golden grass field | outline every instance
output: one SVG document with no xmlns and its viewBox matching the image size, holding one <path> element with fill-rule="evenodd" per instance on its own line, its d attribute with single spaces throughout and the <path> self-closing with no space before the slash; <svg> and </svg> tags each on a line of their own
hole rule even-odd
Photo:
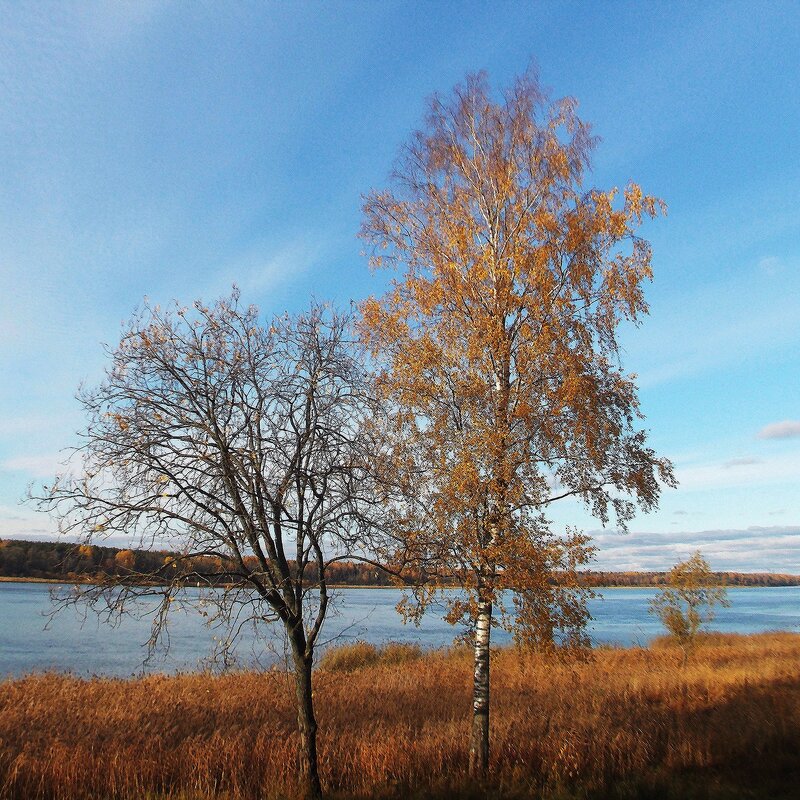
<svg viewBox="0 0 800 800">
<path fill-rule="evenodd" d="M 320 725 L 320 769 L 325 790 L 331 797 L 676 798 L 800 797 L 800 635 L 766 634 L 750 636 L 707 635 L 684 669 L 680 651 L 661 643 L 647 649 L 598 649 L 588 663 L 555 663 L 511 649 L 497 651 L 492 664 L 492 761 L 490 782 L 478 791 L 466 782 L 468 717 L 470 710 L 470 652 L 461 650 L 421 655 L 412 648 L 395 647 L 382 654 L 357 646 L 326 657 L 316 674 L 315 697 Z M 291 798 L 295 748 L 293 688 L 286 674 L 275 672 L 84 680 L 50 674 L 0 682 L 0 798 L 72 800 L 87 798 Z"/>
</svg>

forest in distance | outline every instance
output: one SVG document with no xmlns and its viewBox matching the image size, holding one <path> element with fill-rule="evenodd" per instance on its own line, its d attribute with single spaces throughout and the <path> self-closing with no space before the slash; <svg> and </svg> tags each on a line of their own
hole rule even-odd
<svg viewBox="0 0 800 800">
<path fill-rule="evenodd" d="M 155 573 L 166 564 L 175 564 L 174 570 L 185 577 L 187 583 L 197 582 L 199 575 L 221 573 L 219 559 L 197 556 L 186 558 L 176 551 L 127 549 L 96 545 L 78 545 L 68 542 L 38 541 L 0 539 L 0 579 L 88 582 L 133 574 Z M 356 561 L 343 561 L 330 564 L 327 568 L 328 583 L 332 586 L 387 587 L 396 585 L 389 573 L 373 565 Z M 656 571 L 608 571 L 586 570 L 581 573 L 582 584 L 591 588 L 620 587 L 655 587 L 667 585 L 667 573 Z M 800 585 L 800 575 L 773 573 L 747 573 L 719 571 L 713 573 L 720 585 L 734 587 L 780 587 Z M 313 573 L 309 580 L 315 580 Z"/>
</svg>

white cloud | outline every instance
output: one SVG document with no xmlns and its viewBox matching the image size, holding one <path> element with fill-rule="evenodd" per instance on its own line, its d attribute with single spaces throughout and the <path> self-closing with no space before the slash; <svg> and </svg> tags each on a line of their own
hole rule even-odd
<svg viewBox="0 0 800 800">
<path fill-rule="evenodd" d="M 771 572 L 800 574 L 800 525 L 695 531 L 637 532 L 626 534 L 604 530 L 591 532 L 598 551 L 594 568 L 610 570 L 666 570 L 698 549 L 704 554 L 713 569 L 750 572 Z"/>
<path fill-rule="evenodd" d="M 766 439 L 778 439 L 800 437 L 800 421 L 794 420 L 786 420 L 769 424 L 760 430 L 758 434 L 759 438 Z"/>
</svg>

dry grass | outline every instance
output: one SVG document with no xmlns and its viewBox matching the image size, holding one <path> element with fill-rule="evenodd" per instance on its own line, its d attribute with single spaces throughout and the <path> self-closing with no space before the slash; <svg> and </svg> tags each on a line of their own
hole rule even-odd
<svg viewBox="0 0 800 800">
<path fill-rule="evenodd" d="M 378 665 L 405 664 L 423 658 L 424 652 L 421 647 L 415 644 L 399 643 L 389 643 L 380 648 L 367 642 L 358 641 L 353 643 L 329 649 L 322 656 L 319 666 L 322 671 L 338 671 L 351 672 Z"/>
<path fill-rule="evenodd" d="M 679 651 L 663 644 L 650 649 L 600 649 L 589 664 L 556 664 L 511 650 L 496 653 L 493 665 L 492 772 L 485 794 L 492 797 L 683 797 L 793 797 L 797 787 L 800 737 L 800 637 L 790 634 L 706 637 L 684 670 Z M 292 797 L 295 739 L 292 683 L 281 673 L 256 674 L 159 676 L 136 680 L 87 680 L 50 675 L 0 682 L 0 798 L 68 800 L 157 797 L 246 799 Z M 478 797 L 465 780 L 471 667 L 468 653 L 457 651 L 412 658 L 382 658 L 318 671 L 315 694 L 320 724 L 320 767 L 326 790 L 337 797 Z"/>
</svg>

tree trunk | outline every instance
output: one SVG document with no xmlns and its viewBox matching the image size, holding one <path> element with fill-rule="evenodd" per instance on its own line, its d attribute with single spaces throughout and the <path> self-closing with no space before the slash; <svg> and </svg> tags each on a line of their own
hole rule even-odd
<svg viewBox="0 0 800 800">
<path fill-rule="evenodd" d="M 300 649 L 299 642 L 292 641 L 295 672 L 298 729 L 300 737 L 300 748 L 299 752 L 300 770 L 299 781 L 302 800 L 321 800 L 322 793 L 318 769 L 316 736 L 317 738 L 317 723 L 314 714 L 312 688 L 312 666 L 313 658 L 306 656 L 304 647 Z"/>
<path fill-rule="evenodd" d="M 474 779 L 483 779 L 487 776 L 489 761 L 489 720 L 490 674 L 489 654 L 492 607 L 492 601 L 479 588 L 479 594 L 475 636 L 473 697 L 473 716 L 470 742 L 469 765 L 469 776 Z"/>
</svg>

